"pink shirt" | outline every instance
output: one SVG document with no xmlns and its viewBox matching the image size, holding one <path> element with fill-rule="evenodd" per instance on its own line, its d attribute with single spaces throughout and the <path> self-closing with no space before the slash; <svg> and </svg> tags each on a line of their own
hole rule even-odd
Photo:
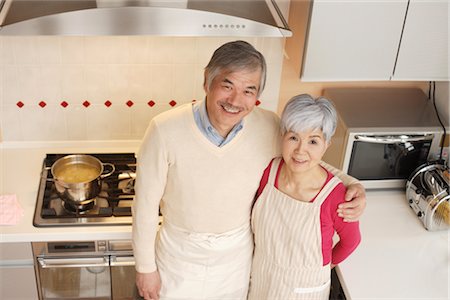
<svg viewBox="0 0 450 300">
<path fill-rule="evenodd" d="M 335 265 L 341 262 L 353 252 L 361 241 L 361 237 L 359 227 L 359 222 L 344 222 L 342 218 L 337 215 L 337 208 L 339 204 L 345 202 L 345 197 L 346 188 L 341 182 L 329 195 L 326 200 L 322 203 L 320 214 L 322 241 L 323 266 L 329 264 L 330 262 Z M 264 171 L 255 199 L 258 199 L 262 192 L 268 181 L 270 170 L 273 161 L 273 159 Z M 280 173 L 281 167 L 285 162 L 282 160 L 277 171 L 274 187 L 278 188 L 278 178 Z M 333 237 L 335 231 L 339 237 L 339 241 L 333 248 Z M 327 171 L 328 176 L 324 184 L 325 185 L 334 175 Z M 310 201 L 315 201 L 315 198 Z"/>
</svg>

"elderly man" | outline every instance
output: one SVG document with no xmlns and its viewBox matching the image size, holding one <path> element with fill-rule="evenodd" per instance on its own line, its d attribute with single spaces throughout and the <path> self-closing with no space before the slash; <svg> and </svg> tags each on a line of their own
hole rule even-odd
<svg viewBox="0 0 450 300">
<path fill-rule="evenodd" d="M 263 171 L 272 158 L 279 153 L 279 118 L 273 113 L 254 106 L 264 88 L 266 76 L 266 66 L 264 58 L 254 47 L 243 41 L 235 41 L 223 45 L 216 50 L 205 69 L 204 78 L 205 101 L 184 105 L 155 117 L 149 125 L 139 152 L 136 185 L 136 197 L 133 209 L 133 244 L 136 263 L 136 284 L 140 295 L 146 299 L 245 299 L 247 295 L 253 245 L 250 218 L 253 200 Z M 358 218 L 365 206 L 365 189 L 354 179 L 340 172 L 338 175 L 348 187 L 347 199 L 356 198 L 346 203 L 339 213 L 349 220 Z M 158 233 L 158 213 L 159 207 L 164 217 L 164 221 Z M 334 168 L 325 165 L 332 173 L 339 173 Z"/>
</svg>

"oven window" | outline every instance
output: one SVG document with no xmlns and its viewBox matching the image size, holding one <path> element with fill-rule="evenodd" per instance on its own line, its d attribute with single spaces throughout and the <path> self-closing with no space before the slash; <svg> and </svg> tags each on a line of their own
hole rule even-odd
<svg viewBox="0 0 450 300">
<path fill-rule="evenodd" d="M 352 154 L 349 165 L 348 174 L 361 180 L 405 179 L 419 166 L 426 162 L 429 152 L 431 144 L 429 141 L 425 141 L 402 143 L 390 143 L 386 144 L 380 143 L 373 143 L 362 141 L 355 141 L 353 144 Z"/>
<path fill-rule="evenodd" d="M 117 266 L 111 268 L 111 277 L 113 296 L 113 300 L 120 300 L 139 299 L 137 296 L 137 291 L 135 286 L 135 282 L 136 272 L 134 266 Z"/>
<path fill-rule="evenodd" d="M 78 265 L 75 258 L 66 268 L 60 265 L 52 267 L 51 259 L 47 259 L 48 265 L 39 269 L 41 284 L 41 290 L 43 299 L 111 299 L 110 271 L 109 266 L 86 266 Z"/>
</svg>

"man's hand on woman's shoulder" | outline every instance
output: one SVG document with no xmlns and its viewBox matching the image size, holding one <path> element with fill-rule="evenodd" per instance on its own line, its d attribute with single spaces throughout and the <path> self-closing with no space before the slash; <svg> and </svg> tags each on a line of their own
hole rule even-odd
<svg viewBox="0 0 450 300">
<path fill-rule="evenodd" d="M 339 205 L 337 211 L 339 216 L 343 218 L 347 222 L 351 222 L 358 221 L 366 207 L 366 197 L 365 188 L 359 183 L 348 185 L 347 190 L 345 197 L 346 202 Z"/>
</svg>

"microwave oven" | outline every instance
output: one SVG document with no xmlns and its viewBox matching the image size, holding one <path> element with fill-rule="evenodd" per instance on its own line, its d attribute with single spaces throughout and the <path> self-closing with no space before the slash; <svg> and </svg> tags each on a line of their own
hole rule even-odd
<svg viewBox="0 0 450 300">
<path fill-rule="evenodd" d="M 356 178 L 368 189 L 397 188 L 405 188 L 406 181 L 416 168 L 428 161 L 435 159 L 440 150 L 440 143 L 443 133 L 435 113 L 432 103 L 420 89 L 408 88 L 331 88 L 324 90 L 324 96 L 333 102 L 338 113 L 338 124 L 330 146 L 324 156 L 323 160 Z"/>
</svg>

